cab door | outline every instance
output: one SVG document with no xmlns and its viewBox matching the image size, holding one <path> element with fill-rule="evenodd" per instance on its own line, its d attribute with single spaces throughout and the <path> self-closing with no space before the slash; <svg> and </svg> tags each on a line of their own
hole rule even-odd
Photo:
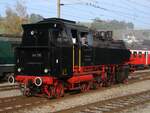
<svg viewBox="0 0 150 113">
<path fill-rule="evenodd" d="M 59 31 L 56 29 L 57 30 L 53 29 L 50 29 L 49 32 L 49 39 L 50 37 L 49 46 L 49 61 L 51 69 L 51 75 L 57 77 L 60 75 L 61 71 L 61 48 L 62 47 L 58 46 L 58 44 L 57 40 L 59 35 Z"/>
<path fill-rule="evenodd" d="M 73 61 L 72 63 L 73 59 L 72 60 L 73 56 L 73 49 L 71 37 L 68 35 L 67 28 L 64 28 L 61 33 L 61 37 L 60 38 L 61 42 L 60 47 L 61 45 L 60 50 L 61 64 L 61 76 L 59 76 L 64 78 L 67 77 L 67 78 L 72 76 L 73 70 Z"/>
</svg>

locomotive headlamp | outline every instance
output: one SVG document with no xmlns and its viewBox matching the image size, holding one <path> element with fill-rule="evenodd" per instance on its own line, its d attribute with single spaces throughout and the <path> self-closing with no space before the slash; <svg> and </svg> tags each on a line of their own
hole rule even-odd
<svg viewBox="0 0 150 113">
<path fill-rule="evenodd" d="M 17 71 L 20 72 L 21 72 L 21 68 L 18 68 Z"/>
<path fill-rule="evenodd" d="M 34 31 L 33 30 L 29 33 L 32 35 L 34 35 Z"/>
<path fill-rule="evenodd" d="M 44 69 L 44 73 L 48 73 L 48 69 Z"/>
</svg>

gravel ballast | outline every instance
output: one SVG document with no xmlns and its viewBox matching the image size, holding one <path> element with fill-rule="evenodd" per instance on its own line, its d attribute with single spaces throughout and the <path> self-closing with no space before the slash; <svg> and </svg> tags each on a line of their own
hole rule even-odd
<svg viewBox="0 0 150 113">
<path fill-rule="evenodd" d="M 19 89 L 11 89 L 13 90 L 0 91 L 0 98 L 12 97 L 17 96 L 21 96 L 22 94 Z M 10 86 L 17 85 L 17 83 L 12 84 L 5 82 L 6 83 L 2 83 L 1 82 L 0 87 Z"/>
<path fill-rule="evenodd" d="M 130 108 L 126 110 L 124 110 L 120 112 L 117 113 L 150 113 L 150 102 L 148 103 L 146 103 L 138 105 L 134 107 Z"/>
<path fill-rule="evenodd" d="M 11 85 L 9 86 L 16 85 L 17 85 L 17 83 L 13 83 L 13 84 L 6 82 L 4 83 L 0 83 L 0 88 L 2 86 L 6 86 Z"/>
<path fill-rule="evenodd" d="M 3 91 L 0 92 L 0 98 L 12 97 L 17 96 L 21 96 L 22 94 L 20 90 L 18 88 L 17 90 L 13 90 Z"/>
<path fill-rule="evenodd" d="M 20 110 L 17 112 L 16 113 L 47 113 L 51 113 L 62 110 L 67 109 L 74 107 L 75 107 L 92 103 L 100 101 L 109 99 L 114 98 L 121 96 L 130 95 L 128 94 L 133 94 L 141 92 L 150 90 L 150 80 L 144 80 L 146 81 L 137 82 L 132 84 L 126 85 L 120 85 L 119 87 L 115 87 L 104 90 L 103 91 L 99 90 L 95 92 L 91 92 L 83 94 L 84 95 L 75 96 L 71 98 L 65 99 L 60 99 L 56 102 L 50 103 L 45 103 L 45 105 L 41 105 L 33 108 L 29 110 L 30 109 Z"/>
</svg>

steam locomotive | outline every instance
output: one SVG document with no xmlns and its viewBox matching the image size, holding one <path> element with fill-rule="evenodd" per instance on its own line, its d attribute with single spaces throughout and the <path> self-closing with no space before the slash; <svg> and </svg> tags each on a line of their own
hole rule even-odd
<svg viewBox="0 0 150 113">
<path fill-rule="evenodd" d="M 64 96 L 65 91 L 77 90 L 81 90 L 83 92 L 91 89 L 95 89 L 102 86 L 107 86 L 116 83 L 120 83 L 125 82 L 128 77 L 129 71 L 129 67 L 128 62 L 130 58 L 130 52 L 124 45 L 123 41 L 117 40 L 113 40 L 112 35 L 112 31 L 93 31 L 88 29 L 87 27 L 76 24 L 76 22 L 68 20 L 55 18 L 49 18 L 33 24 L 29 24 L 23 25 L 24 32 L 22 37 L 22 41 L 19 47 L 17 47 L 15 52 L 16 58 L 15 77 L 16 81 L 20 84 L 22 93 L 27 96 L 31 96 L 35 95 L 38 96 L 45 95 L 49 98 L 58 97 Z"/>
</svg>

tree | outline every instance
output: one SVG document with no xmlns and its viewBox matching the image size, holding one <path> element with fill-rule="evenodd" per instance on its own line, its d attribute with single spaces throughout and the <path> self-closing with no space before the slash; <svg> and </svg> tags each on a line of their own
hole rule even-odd
<svg viewBox="0 0 150 113">
<path fill-rule="evenodd" d="M 98 18 L 94 19 L 94 20 L 91 25 L 91 28 L 94 29 L 110 30 L 116 30 L 120 29 L 118 30 L 123 29 L 133 29 L 134 27 L 135 26 L 131 23 L 127 23 L 124 21 L 110 20 L 112 21 L 105 21 Z"/>
<path fill-rule="evenodd" d="M 3 19 L 1 15 L 0 14 L 0 23 Z"/>
<path fill-rule="evenodd" d="M 37 14 L 31 14 L 29 18 L 29 20 L 32 24 L 33 23 L 43 20 L 43 17 L 41 15 Z"/>
<path fill-rule="evenodd" d="M 22 29 L 21 25 L 27 23 L 28 21 L 28 17 L 26 12 L 26 8 L 23 4 L 23 2 L 19 1 L 21 2 L 17 1 L 15 8 L 16 9 L 13 9 L 9 7 L 7 7 L 5 12 L 6 14 L 5 20 L 3 21 L 3 25 L 5 29 L 6 34 L 13 34 L 20 35 L 22 33 Z"/>
<path fill-rule="evenodd" d="M 21 18 L 25 18 L 23 19 L 27 18 L 27 13 L 26 6 L 22 5 L 24 4 L 24 1 L 17 1 L 15 8 L 17 15 Z"/>
<path fill-rule="evenodd" d="M 144 37 L 148 38 L 150 35 L 150 33 L 145 31 L 144 30 L 143 35 Z"/>
<path fill-rule="evenodd" d="M 134 29 L 134 24 L 130 22 L 128 23 L 126 24 L 128 24 L 128 28 L 133 29 Z"/>
</svg>

